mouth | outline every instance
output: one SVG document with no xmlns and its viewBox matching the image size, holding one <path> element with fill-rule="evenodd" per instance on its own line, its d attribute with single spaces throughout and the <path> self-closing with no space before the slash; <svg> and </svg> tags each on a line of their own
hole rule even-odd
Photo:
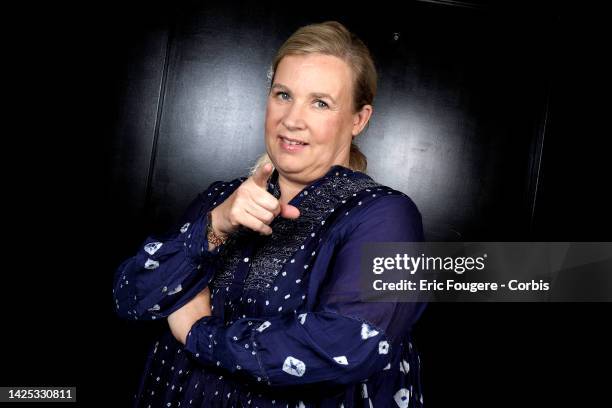
<svg viewBox="0 0 612 408">
<path fill-rule="evenodd" d="M 291 146 L 298 145 L 307 145 L 309 144 L 298 139 L 292 138 L 291 138 L 281 135 L 278 136 L 284 144 L 291 145 Z"/>
<path fill-rule="evenodd" d="M 279 142 L 282 149 L 287 152 L 293 153 L 301 151 L 306 148 L 309 144 L 301 140 L 294 138 L 290 138 L 283 135 L 278 135 Z"/>
</svg>

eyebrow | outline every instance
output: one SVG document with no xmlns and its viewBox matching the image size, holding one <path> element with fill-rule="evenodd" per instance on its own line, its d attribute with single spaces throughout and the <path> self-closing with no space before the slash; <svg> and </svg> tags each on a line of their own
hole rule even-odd
<svg viewBox="0 0 612 408">
<path fill-rule="evenodd" d="M 330 95 L 326 93 L 316 92 L 315 92 L 308 94 L 311 96 L 317 98 L 326 98 L 331 99 L 332 103 L 336 104 L 336 102 L 334 98 Z M 276 83 L 272 85 L 271 89 L 280 89 L 290 91 L 290 89 L 286 86 L 282 84 Z"/>
</svg>

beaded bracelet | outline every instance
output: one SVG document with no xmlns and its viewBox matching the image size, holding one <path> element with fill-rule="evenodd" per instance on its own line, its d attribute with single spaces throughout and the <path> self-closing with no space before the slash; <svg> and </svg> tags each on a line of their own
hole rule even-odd
<svg viewBox="0 0 612 408">
<path fill-rule="evenodd" d="M 225 243 L 227 239 L 227 237 L 223 238 L 216 234 L 214 231 L 212 224 L 212 218 L 211 213 L 210 211 L 207 215 L 208 220 L 207 231 L 207 239 L 210 245 L 212 245 L 216 247 Z"/>
</svg>

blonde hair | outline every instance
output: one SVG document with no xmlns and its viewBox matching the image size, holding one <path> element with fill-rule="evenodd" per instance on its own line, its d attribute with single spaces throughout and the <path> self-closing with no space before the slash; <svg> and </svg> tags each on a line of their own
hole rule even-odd
<svg viewBox="0 0 612 408">
<path fill-rule="evenodd" d="M 376 93 L 377 83 L 377 75 L 374 63 L 368 48 L 359 38 L 340 23 L 335 21 L 327 21 L 322 23 L 313 24 L 301 27 L 288 38 L 278 51 L 274 59 L 268 76 L 272 85 L 275 73 L 280 62 L 285 57 L 291 55 L 304 55 L 314 53 L 335 56 L 345 61 L 349 66 L 354 74 L 353 89 L 353 113 L 360 111 L 364 105 L 372 105 Z M 353 141 L 350 149 L 349 168 L 356 171 L 366 172 L 367 166 L 367 158 Z M 265 152 L 257 161 L 252 170 L 272 160 Z"/>
</svg>

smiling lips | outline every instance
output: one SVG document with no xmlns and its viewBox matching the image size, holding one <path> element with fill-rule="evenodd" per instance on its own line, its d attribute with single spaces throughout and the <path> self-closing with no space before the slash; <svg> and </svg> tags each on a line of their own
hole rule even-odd
<svg viewBox="0 0 612 408">
<path fill-rule="evenodd" d="M 297 139 L 291 138 L 286 137 L 282 135 L 278 135 L 281 147 L 286 151 L 291 152 L 297 152 L 303 150 L 308 144 Z"/>
</svg>

